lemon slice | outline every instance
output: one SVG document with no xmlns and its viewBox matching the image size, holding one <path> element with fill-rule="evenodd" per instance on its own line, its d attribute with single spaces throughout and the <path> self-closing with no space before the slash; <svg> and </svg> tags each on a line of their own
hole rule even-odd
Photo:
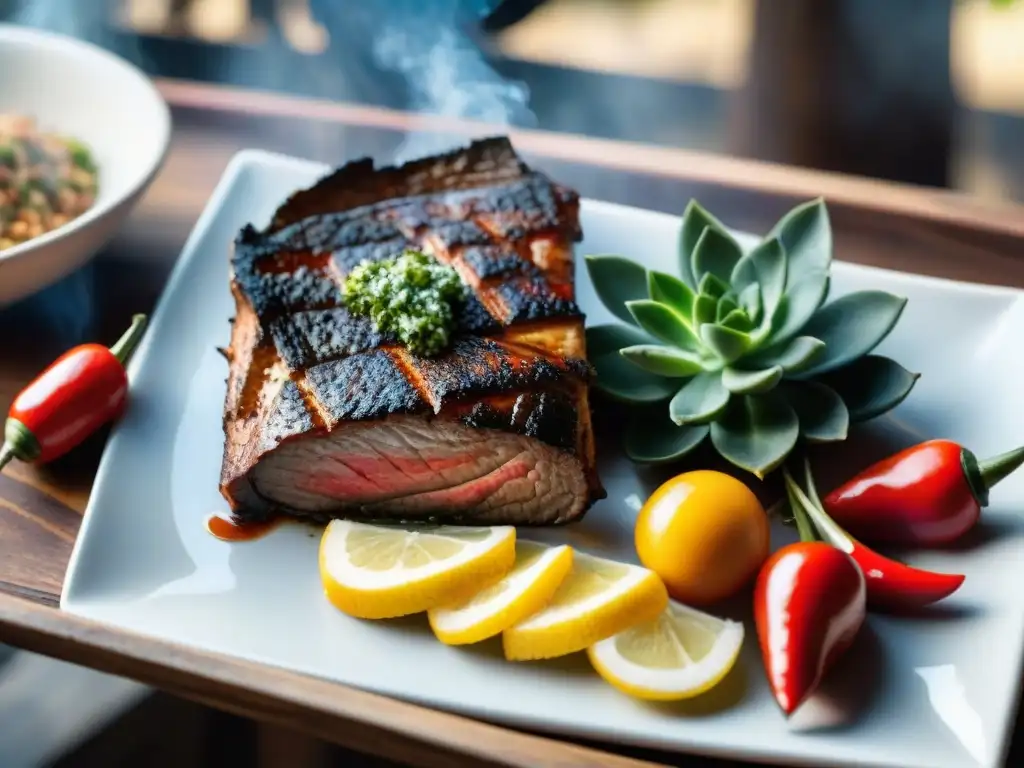
<svg viewBox="0 0 1024 768">
<path fill-rule="evenodd" d="M 557 657 L 579 651 L 639 623 L 655 619 L 664 609 L 668 600 L 666 588 L 658 576 L 650 570 L 637 566 L 620 563 L 575 552 L 571 570 L 545 608 L 503 632 L 504 653 L 508 660 L 527 660 Z"/>
<path fill-rule="evenodd" d="M 587 651 L 592 664 L 603 678 L 621 691 L 638 698 L 650 700 L 673 700 L 694 697 L 710 689 L 723 679 L 737 661 L 744 636 L 743 623 L 719 618 L 672 601 L 660 616 L 655 619 L 633 627 L 593 645 Z"/>
<path fill-rule="evenodd" d="M 515 528 L 510 526 L 486 527 L 463 527 L 449 526 L 409 528 L 371 525 L 344 520 L 334 520 L 327 527 L 321 540 L 319 557 L 320 573 L 327 597 L 340 610 L 355 617 L 379 619 L 418 613 L 437 606 L 461 601 L 501 579 L 515 562 Z"/>
<path fill-rule="evenodd" d="M 516 557 L 514 566 L 502 580 L 490 587 L 479 592 L 469 600 L 455 606 L 432 609 L 428 612 L 429 622 L 437 638 L 449 645 L 475 643 L 498 634 L 507 628 L 542 609 L 548 602 L 571 569 L 574 551 L 568 546 L 549 547 L 529 541 L 517 541 L 515 545 Z"/>
</svg>

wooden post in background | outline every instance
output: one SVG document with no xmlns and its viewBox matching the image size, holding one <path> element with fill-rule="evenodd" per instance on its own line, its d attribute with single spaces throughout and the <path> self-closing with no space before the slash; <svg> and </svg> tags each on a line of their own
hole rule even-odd
<svg viewBox="0 0 1024 768">
<path fill-rule="evenodd" d="M 944 186 L 948 181 L 956 108 L 950 75 L 950 15 L 954 0 L 756 0 L 755 29 L 747 82 L 739 92 L 730 119 L 732 152 L 761 159 L 927 185 Z"/>
</svg>

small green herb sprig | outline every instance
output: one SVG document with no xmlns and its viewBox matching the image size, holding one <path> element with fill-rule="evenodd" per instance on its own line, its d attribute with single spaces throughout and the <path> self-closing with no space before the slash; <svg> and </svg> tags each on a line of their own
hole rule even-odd
<svg viewBox="0 0 1024 768">
<path fill-rule="evenodd" d="M 395 257 L 375 262 L 364 262 L 355 267 L 344 280 L 343 301 L 352 314 L 369 317 L 381 332 L 393 334 L 416 355 L 434 356 L 447 347 L 454 322 L 453 304 L 462 298 L 465 289 L 456 270 L 421 252 L 407 250 Z"/>
<path fill-rule="evenodd" d="M 827 304 L 832 256 L 832 234 L 825 202 L 817 199 L 792 209 L 753 248 L 744 248 L 719 220 L 692 200 L 682 218 L 678 250 L 678 276 L 655 271 L 617 255 L 587 256 L 588 271 L 600 300 L 623 324 L 598 325 L 587 329 L 588 355 L 597 372 L 596 387 L 614 399 L 654 409 L 655 419 L 639 413 L 625 428 L 625 449 L 630 458 L 641 463 L 666 463 L 683 457 L 708 439 L 722 458 L 761 477 L 780 465 L 800 441 L 821 442 L 845 440 L 850 422 L 869 419 L 892 409 L 909 394 L 918 377 L 889 358 L 869 354 L 894 329 L 907 300 L 876 289 L 847 294 Z"/>
</svg>

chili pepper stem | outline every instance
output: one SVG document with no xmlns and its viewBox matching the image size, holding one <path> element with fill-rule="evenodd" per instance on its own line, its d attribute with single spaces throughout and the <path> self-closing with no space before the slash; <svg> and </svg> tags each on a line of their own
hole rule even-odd
<svg viewBox="0 0 1024 768">
<path fill-rule="evenodd" d="M 783 467 L 783 473 L 789 505 L 793 514 L 793 518 L 802 542 L 812 542 L 821 540 L 815 527 L 809 518 L 806 510 L 795 492 L 795 484 L 788 470 Z"/>
<path fill-rule="evenodd" d="M 12 459 L 16 458 L 22 461 L 30 462 L 34 460 L 40 455 L 41 447 L 35 435 L 21 422 L 14 418 L 8 418 L 5 424 L 4 441 L 0 449 L 0 469 L 7 465 Z"/>
<path fill-rule="evenodd" d="M 809 460 L 805 457 L 803 462 L 806 492 L 787 473 L 786 482 L 792 485 L 792 492 L 805 514 L 809 517 L 814 528 L 823 539 L 849 554 L 853 546 L 853 538 L 835 522 L 826 512 L 817 491 Z"/>
<path fill-rule="evenodd" d="M 960 453 L 962 471 L 972 494 L 980 507 L 986 507 L 989 502 L 989 492 L 992 487 L 1024 464 L 1024 446 L 1015 449 L 979 462 L 974 452 L 962 447 Z"/>
<path fill-rule="evenodd" d="M 123 366 L 127 364 L 142 338 L 147 324 L 147 317 L 143 314 L 134 314 L 131 325 L 110 349 L 111 352 Z"/>
<path fill-rule="evenodd" d="M 978 472 L 982 485 L 988 490 L 1017 469 L 1024 463 L 1024 445 L 1015 449 L 978 462 Z"/>
<path fill-rule="evenodd" d="M 794 512 L 795 519 L 804 518 L 815 534 L 815 540 L 822 540 L 850 555 L 856 545 L 852 537 L 835 522 L 826 512 L 817 493 L 809 461 L 805 456 L 803 464 L 807 487 L 806 491 L 793 479 L 787 468 L 783 472 L 784 479 Z"/>
<path fill-rule="evenodd" d="M 0 469 L 6 466 L 12 459 L 16 458 L 16 449 L 8 442 L 4 442 L 0 450 Z"/>
</svg>

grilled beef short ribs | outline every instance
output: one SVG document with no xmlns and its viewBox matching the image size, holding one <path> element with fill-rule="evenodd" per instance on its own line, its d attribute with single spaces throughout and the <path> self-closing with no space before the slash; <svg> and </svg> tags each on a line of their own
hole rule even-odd
<svg viewBox="0 0 1024 768">
<path fill-rule="evenodd" d="M 577 196 L 521 162 L 506 139 L 487 139 L 460 150 L 395 167 L 375 168 L 370 159 L 350 163 L 284 202 L 265 231 L 243 228 L 233 247 L 231 288 L 237 307 L 227 354 L 230 366 L 224 414 L 225 444 L 220 487 L 239 522 L 253 521 L 280 514 L 319 520 L 338 517 L 489 524 L 543 525 L 573 521 L 605 494 L 596 475 L 582 314 L 574 302 L 573 243 L 580 239 Z M 407 248 L 420 249 L 455 267 L 470 290 L 457 312 L 457 331 L 449 348 L 437 357 L 421 358 L 344 308 L 341 287 L 345 275 L 361 261 L 391 258 Z"/>
</svg>

